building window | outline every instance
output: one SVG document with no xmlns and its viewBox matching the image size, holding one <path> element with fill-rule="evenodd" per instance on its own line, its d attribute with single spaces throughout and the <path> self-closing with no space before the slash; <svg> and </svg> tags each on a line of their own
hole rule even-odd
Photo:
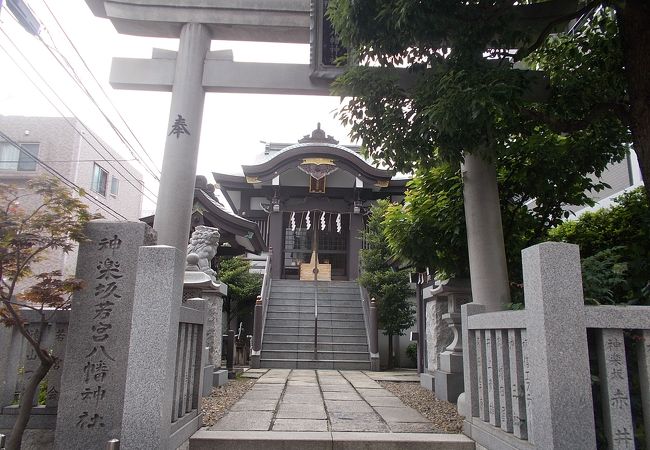
<svg viewBox="0 0 650 450">
<path fill-rule="evenodd" d="M 8 142 L 0 142 L 0 170 L 23 171 L 35 171 L 37 162 L 33 157 L 37 157 L 39 152 L 39 143 L 26 143 L 20 144 L 23 149 L 20 149 Z"/>
<path fill-rule="evenodd" d="M 105 196 L 107 188 L 108 172 L 96 164 L 94 164 L 93 173 L 92 183 L 91 188 L 93 191 Z"/>
<path fill-rule="evenodd" d="M 112 196 L 116 196 L 118 195 L 119 187 L 119 180 L 117 177 L 113 176 L 112 175 L 111 182 L 110 192 Z"/>
</svg>

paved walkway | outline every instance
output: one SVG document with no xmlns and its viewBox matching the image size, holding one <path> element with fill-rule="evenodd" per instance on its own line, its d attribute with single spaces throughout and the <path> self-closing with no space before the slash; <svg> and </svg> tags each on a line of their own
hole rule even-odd
<svg viewBox="0 0 650 450">
<path fill-rule="evenodd" d="M 436 432 L 430 422 L 413 409 L 404 405 L 396 396 L 384 389 L 377 382 L 361 371 L 271 369 L 261 375 L 254 386 L 210 429 L 217 431 L 280 431 L 321 432 L 432 433 Z"/>
</svg>

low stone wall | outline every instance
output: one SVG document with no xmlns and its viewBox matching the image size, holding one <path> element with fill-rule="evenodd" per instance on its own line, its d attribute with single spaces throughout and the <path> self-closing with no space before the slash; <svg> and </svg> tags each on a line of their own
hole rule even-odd
<svg viewBox="0 0 650 450">
<path fill-rule="evenodd" d="M 650 430 L 650 345 L 631 345 L 624 337 L 625 330 L 640 330 L 642 342 L 650 342 L 650 306 L 584 306 L 579 251 L 576 245 L 557 243 L 545 243 L 523 250 L 525 310 L 485 313 L 483 305 L 469 304 L 462 307 L 463 344 L 465 393 L 459 404 L 459 412 L 466 416 L 464 432 L 481 446 L 488 449 L 592 449 L 597 447 L 595 417 L 600 415 L 607 448 L 634 448 L 635 428 L 632 417 L 631 380 L 639 380 L 645 430 Z M 596 336 L 591 353 L 597 355 L 598 367 L 594 373 L 590 370 L 588 328 Z M 600 381 L 600 401 L 596 405 L 592 398 L 592 380 L 594 376 Z M 638 374 L 628 374 L 627 357 L 637 358 Z M 650 440 L 650 433 L 646 433 L 646 448 Z"/>
</svg>

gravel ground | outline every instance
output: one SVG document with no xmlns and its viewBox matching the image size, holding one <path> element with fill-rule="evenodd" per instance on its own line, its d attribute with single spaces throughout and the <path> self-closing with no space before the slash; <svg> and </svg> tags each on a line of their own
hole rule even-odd
<svg viewBox="0 0 650 450">
<path fill-rule="evenodd" d="M 228 409 L 235 403 L 254 385 L 256 380 L 252 379 L 247 379 L 240 378 L 231 380 L 225 385 L 213 389 L 210 396 L 203 398 L 202 410 L 203 416 L 203 426 L 212 426 L 219 419 L 224 416 Z"/>
<path fill-rule="evenodd" d="M 429 419 L 440 432 L 451 433 L 460 433 L 462 430 L 462 425 L 463 417 L 459 415 L 454 405 L 448 402 L 436 399 L 433 392 L 422 387 L 419 383 L 405 382 L 394 382 L 380 381 L 379 383 L 386 389 L 399 397 L 402 402 L 421 413 L 425 418 Z"/>
</svg>

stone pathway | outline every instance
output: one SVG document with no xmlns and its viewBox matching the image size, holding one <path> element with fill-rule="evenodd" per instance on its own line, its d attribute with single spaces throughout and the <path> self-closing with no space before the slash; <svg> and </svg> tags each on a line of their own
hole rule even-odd
<svg viewBox="0 0 650 450">
<path fill-rule="evenodd" d="M 259 376 L 256 383 L 210 430 L 219 431 L 338 432 L 409 433 L 433 433 L 437 431 L 429 421 L 412 408 L 406 406 L 396 397 L 362 371 L 312 370 L 271 369 Z"/>
</svg>

